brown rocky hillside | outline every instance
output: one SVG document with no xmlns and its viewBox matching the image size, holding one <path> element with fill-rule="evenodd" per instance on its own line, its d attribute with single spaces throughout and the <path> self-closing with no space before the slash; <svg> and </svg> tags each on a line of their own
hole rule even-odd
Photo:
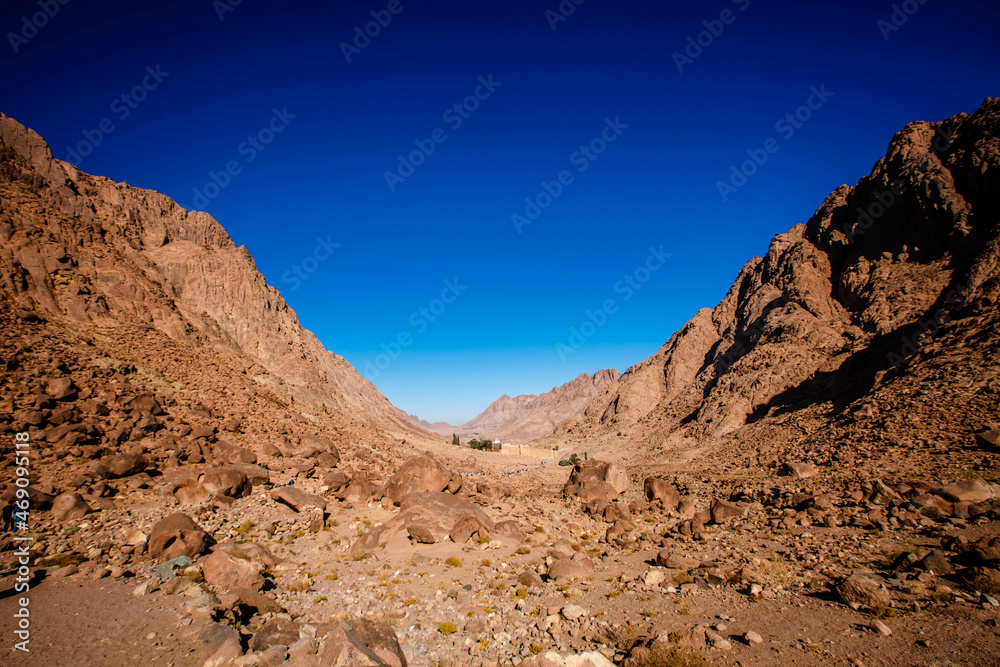
<svg viewBox="0 0 1000 667">
<path fill-rule="evenodd" d="M 855 187 L 841 186 L 831 193 L 809 220 L 774 238 L 765 256 L 751 259 L 741 270 L 727 296 L 714 308 L 701 310 L 652 357 L 632 367 L 541 445 L 561 444 L 632 460 L 674 461 L 724 452 L 767 458 L 772 444 L 795 442 L 806 436 L 830 440 L 835 423 L 885 428 L 891 437 L 950 445 L 968 441 L 969 433 L 998 418 L 997 379 L 1000 368 L 997 299 L 1000 287 L 1000 99 L 987 99 L 978 111 L 939 122 L 912 122 L 892 138 L 887 153 Z"/>
<path fill-rule="evenodd" d="M 430 436 L 417 428 L 343 358 L 325 349 L 311 332 L 304 329 L 279 293 L 264 281 L 245 247 L 237 247 L 222 227 L 209 214 L 184 210 L 167 196 L 87 174 L 53 157 L 42 137 L 0 113 L 0 296 L 8 308 L 24 310 L 78 332 L 131 329 L 156 331 L 183 346 L 209 351 L 224 363 L 285 399 L 313 410 L 326 408 L 396 436 L 423 439 Z M 177 378 L 169 369 L 161 370 L 171 381 Z"/>
</svg>

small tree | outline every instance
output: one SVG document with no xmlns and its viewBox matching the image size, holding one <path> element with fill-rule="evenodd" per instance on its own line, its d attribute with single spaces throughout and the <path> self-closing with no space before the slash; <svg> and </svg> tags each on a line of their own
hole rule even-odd
<svg viewBox="0 0 1000 667">
<path fill-rule="evenodd" d="M 461 446 L 461 444 L 460 439 L 458 435 L 453 433 L 452 442 L 453 445 L 457 446 Z"/>
</svg>

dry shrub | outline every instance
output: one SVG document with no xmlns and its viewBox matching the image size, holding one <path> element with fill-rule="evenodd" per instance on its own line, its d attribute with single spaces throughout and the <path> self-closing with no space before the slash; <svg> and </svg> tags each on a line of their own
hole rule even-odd
<svg viewBox="0 0 1000 667">
<path fill-rule="evenodd" d="M 709 667 L 713 664 L 696 650 L 691 650 L 669 647 L 655 646 L 651 648 L 636 648 L 626 663 L 631 667 Z"/>
</svg>

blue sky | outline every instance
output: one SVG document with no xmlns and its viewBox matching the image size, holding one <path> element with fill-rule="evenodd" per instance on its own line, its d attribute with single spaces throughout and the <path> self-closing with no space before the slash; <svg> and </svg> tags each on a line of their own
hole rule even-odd
<svg viewBox="0 0 1000 667">
<path fill-rule="evenodd" d="M 73 158 L 83 170 L 160 191 L 215 216 L 325 345 L 350 361 L 399 407 L 427 419 L 463 423 L 500 395 L 544 392 L 586 371 L 627 367 L 647 357 L 700 308 L 717 304 L 746 260 L 765 252 L 771 236 L 808 219 L 831 189 L 865 175 L 903 124 L 973 111 L 997 87 L 997 8 L 990 2 L 868 2 L 825 4 L 744 0 L 711 3 L 448 1 L 297 3 L 209 0 L 148 3 L 7 2 L 0 19 L 0 109 L 42 134 L 60 158 Z M 739 187 L 719 189 L 739 165 L 756 155 L 761 162 Z"/>
</svg>

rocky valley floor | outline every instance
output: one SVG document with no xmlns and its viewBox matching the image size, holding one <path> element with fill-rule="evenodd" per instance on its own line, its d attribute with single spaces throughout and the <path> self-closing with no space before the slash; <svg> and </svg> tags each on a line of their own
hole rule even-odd
<svg viewBox="0 0 1000 667">
<path fill-rule="evenodd" d="M 31 653 L 12 651 L 17 604 L 17 545 L 9 532 L 0 544 L 0 634 L 5 640 L 3 664 L 149 665 L 580 665 L 991 665 L 1000 653 L 1000 513 L 995 426 L 949 440 L 946 464 L 927 440 L 898 440 L 891 448 L 870 446 L 869 410 L 802 440 L 775 438 L 762 461 L 715 453 L 634 468 L 592 460 L 570 467 L 429 443 L 365 440 L 364 427 L 299 407 L 220 363 L 213 396 L 205 383 L 185 384 L 195 367 L 165 363 L 154 333 L 118 334 L 112 339 L 75 339 L 45 323 L 27 323 L 33 333 L 3 340 L 3 475 L 13 478 L 14 433 L 29 432 L 32 443 Z M 799 415 L 805 428 L 820 412 Z"/>
</svg>

